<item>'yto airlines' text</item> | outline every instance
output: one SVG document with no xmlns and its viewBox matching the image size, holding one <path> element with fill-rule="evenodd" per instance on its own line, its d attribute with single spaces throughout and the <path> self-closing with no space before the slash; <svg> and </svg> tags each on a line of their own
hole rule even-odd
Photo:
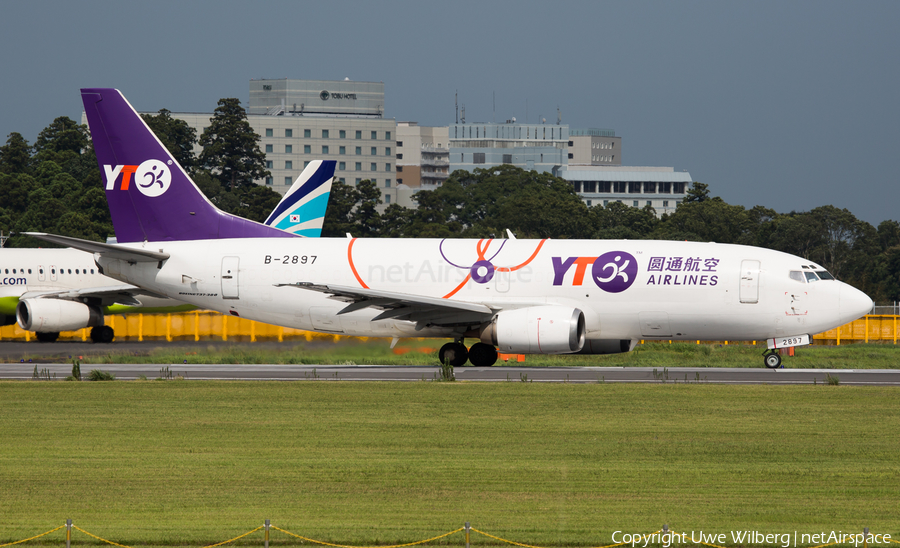
<svg viewBox="0 0 900 548">
<path fill-rule="evenodd" d="M 720 261 L 716 258 L 684 257 L 651 257 L 647 269 L 650 274 L 646 285 L 685 286 L 716 286 L 718 282 L 717 268 Z"/>
<path fill-rule="evenodd" d="M 612 251 L 597 257 L 551 257 L 554 275 L 553 285 L 562 286 L 568 273 L 572 271 L 571 282 L 572 286 L 581 286 L 590 266 L 590 275 L 597 287 L 609 293 L 618 293 L 626 290 L 634 283 L 638 272 L 637 260 L 631 254 L 621 251 Z M 719 279 L 717 271 L 719 259 L 715 258 L 685 257 L 651 257 L 647 269 L 649 275 L 645 285 L 684 286 L 717 286 Z"/>
<path fill-rule="evenodd" d="M 140 165 L 119 165 L 115 166 L 103 165 L 107 191 L 122 190 L 127 192 L 133 183 L 141 193 L 148 197 L 157 197 L 166 192 L 171 184 L 172 179 L 171 170 L 171 160 L 167 164 L 155 159 L 143 161 Z"/>
</svg>

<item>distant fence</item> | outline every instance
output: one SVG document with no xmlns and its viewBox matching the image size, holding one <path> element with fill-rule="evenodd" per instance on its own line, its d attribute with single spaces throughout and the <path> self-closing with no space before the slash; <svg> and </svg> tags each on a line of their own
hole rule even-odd
<svg viewBox="0 0 900 548">
<path fill-rule="evenodd" d="M 792 544 L 790 533 L 775 534 L 756 531 L 740 531 L 741 539 L 732 539 L 731 545 L 762 544 L 779 546 L 808 546 L 812 548 L 822 548 L 835 545 L 845 545 L 866 548 L 900 542 L 891 538 L 890 534 L 872 534 L 867 526 L 862 532 L 802 533 L 798 542 L 798 533 L 794 531 Z M 701 531 L 698 539 L 695 532 L 678 532 L 669 529 L 666 524 L 662 529 L 647 534 L 616 531 L 611 535 L 612 543 L 596 548 L 613 548 L 621 546 L 642 547 L 646 546 L 663 547 L 678 546 L 682 544 L 703 545 L 713 548 L 724 548 L 729 539 L 727 534 L 705 534 Z M 466 548 L 471 548 L 471 533 L 476 533 L 498 542 L 525 548 L 541 548 L 537 546 L 513 541 L 476 529 L 467 521 L 463 527 L 429 538 L 402 544 L 384 545 L 368 548 L 401 548 L 431 543 L 462 532 Z M 261 546 L 269 548 L 271 529 L 307 543 L 338 548 L 365 548 L 357 546 L 340 544 L 309 538 L 275 526 L 267 518 L 264 524 L 228 540 L 205 546 L 205 548 L 213 548 L 234 542 L 262 530 Z M 104 543 L 122 548 L 132 547 L 103 538 L 76 526 L 70 518 L 65 524 L 32 537 L 0 545 L 0 548 L 24 543 L 50 534 L 65 528 L 65 547 L 71 548 L 73 530 Z"/>
<path fill-rule="evenodd" d="M 351 337 L 339 334 L 321 333 L 277 326 L 209 311 L 188 312 L 167 314 L 145 314 L 109 315 L 105 317 L 106 324 L 114 329 L 117 341 L 207 341 L 212 340 L 252 342 L 263 341 L 277 341 L 320 340 L 337 342 Z M 872 314 L 835 329 L 814 335 L 812 344 L 823 345 L 837 345 L 861 342 L 885 342 L 897 344 L 899 315 Z M 0 327 L 0 340 L 36 340 L 34 333 L 22 330 L 16 325 Z M 86 341 L 90 339 L 90 328 L 61 332 L 60 340 L 79 340 Z"/>
</svg>

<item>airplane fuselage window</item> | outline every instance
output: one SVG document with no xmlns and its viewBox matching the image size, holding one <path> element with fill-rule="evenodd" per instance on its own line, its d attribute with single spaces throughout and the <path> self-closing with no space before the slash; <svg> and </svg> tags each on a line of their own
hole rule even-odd
<svg viewBox="0 0 900 548">
<path fill-rule="evenodd" d="M 790 279 L 804 283 L 805 279 L 803 275 L 803 272 L 799 271 L 790 271 Z"/>
<path fill-rule="evenodd" d="M 814 282 L 819 281 L 819 279 L 817 275 L 813 272 L 804 272 L 805 276 L 806 276 L 807 282 Z"/>
</svg>

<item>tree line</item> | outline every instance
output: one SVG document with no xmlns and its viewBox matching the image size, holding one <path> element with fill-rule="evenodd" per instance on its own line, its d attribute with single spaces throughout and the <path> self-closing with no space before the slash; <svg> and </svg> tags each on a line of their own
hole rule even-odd
<svg viewBox="0 0 900 548">
<path fill-rule="evenodd" d="M 748 209 L 711 195 L 707 184 L 694 183 L 675 212 L 658 217 L 652 207 L 634 208 L 615 201 L 606 206 L 587 207 L 568 181 L 546 174 L 506 165 L 467 172 L 457 169 L 438 190 L 416 193 L 417 208 L 410 209 L 394 204 L 381 208 L 381 191 L 368 179 L 356 185 L 333 184 L 322 236 L 391 237 L 481 238 L 504 237 L 508 228 L 519 238 L 638 239 L 709 241 L 765 247 L 807 258 L 881 302 L 900 300 L 900 222 L 886 219 L 876 227 L 835 206 L 821 206 L 805 212 L 778 213 L 761 205 Z M 43 129 L 32 146 L 18 133 L 11 133 L 0 151 L 0 231 L 9 232 L 42 231 L 101 241 L 114 234 L 99 170 L 86 127 L 62 116 Z M 269 175 L 259 141 L 237 99 L 221 99 L 209 126 L 198 139 L 196 131 L 164 109 L 155 115 L 143 115 L 146 122 L 213 203 L 222 210 L 262 222 L 280 200 L 280 194 L 252 182 Z M 43 242 L 16 236 L 7 245 L 22 247 L 47 246 Z M 196 142 L 203 148 L 199 155 L 193 154 Z"/>
</svg>

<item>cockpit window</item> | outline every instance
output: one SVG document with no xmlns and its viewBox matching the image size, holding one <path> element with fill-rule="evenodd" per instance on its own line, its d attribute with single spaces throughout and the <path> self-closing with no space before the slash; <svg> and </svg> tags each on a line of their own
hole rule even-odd
<svg viewBox="0 0 900 548">
<path fill-rule="evenodd" d="M 804 273 L 800 271 L 790 271 L 790 278 L 793 280 L 801 282 L 801 283 L 805 282 Z"/>
<path fill-rule="evenodd" d="M 804 272 L 808 283 L 819 281 L 819 279 L 815 272 Z"/>
<path fill-rule="evenodd" d="M 822 281 L 823 280 L 835 280 L 834 276 L 830 274 L 830 273 L 824 270 L 819 270 L 821 271 L 816 271 L 816 273 Z"/>
</svg>

